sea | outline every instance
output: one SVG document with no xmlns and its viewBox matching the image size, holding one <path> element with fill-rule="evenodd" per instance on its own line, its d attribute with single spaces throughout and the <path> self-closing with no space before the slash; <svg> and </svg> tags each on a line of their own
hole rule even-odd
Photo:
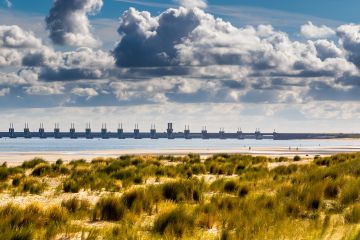
<svg viewBox="0 0 360 240">
<path fill-rule="evenodd" d="M 321 148 L 344 149 L 360 149 L 360 139 L 346 139 L 316 140 L 272 140 L 268 139 L 260 140 L 254 140 L 250 139 L 242 140 L 230 139 L 226 140 L 214 139 L 209 140 L 195 139 L 188 140 L 182 139 L 176 139 L 172 140 L 164 139 L 159 139 L 155 140 L 149 139 L 39 139 L 35 138 L 31 139 L 16 138 L 18 139 L 0 138 L 0 153 L 36 152 L 40 153 L 53 152 L 69 152 L 104 151 L 108 151 L 112 150 L 116 151 L 137 150 L 165 151 L 188 150 L 198 149 L 209 150 L 215 149 L 220 150 L 235 150 L 241 148 L 303 148 L 312 149 Z"/>
</svg>

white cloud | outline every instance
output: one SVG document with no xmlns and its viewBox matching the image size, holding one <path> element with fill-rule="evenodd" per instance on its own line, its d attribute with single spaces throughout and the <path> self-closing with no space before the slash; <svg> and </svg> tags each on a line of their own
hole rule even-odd
<svg viewBox="0 0 360 240">
<path fill-rule="evenodd" d="M 335 35 L 336 32 L 332 29 L 324 25 L 320 26 L 317 26 L 313 24 L 313 23 L 309 21 L 307 24 L 301 26 L 300 34 L 306 38 L 313 39 L 323 38 L 327 38 Z"/>
<path fill-rule="evenodd" d="M 188 8 L 199 8 L 203 9 L 207 7 L 207 1 L 205 0 L 176 0 L 180 5 L 181 6 Z"/>
<path fill-rule="evenodd" d="M 72 89 L 71 93 L 78 96 L 83 97 L 87 97 L 85 98 L 89 99 L 91 98 L 99 95 L 97 91 L 95 89 L 91 88 L 75 88 L 73 89 Z"/>
<path fill-rule="evenodd" d="M 30 83 L 27 80 L 15 73 L 4 73 L 0 72 L 0 86 L 4 86 L 13 87 L 17 86 L 26 85 Z"/>
<path fill-rule="evenodd" d="M 65 88 L 64 88 L 63 84 L 58 83 L 54 83 L 52 84 L 41 84 L 43 85 L 37 84 L 29 87 L 25 87 L 25 92 L 30 95 L 55 95 L 64 94 L 64 92 Z"/>
<path fill-rule="evenodd" d="M 0 67 L 21 65 L 22 58 L 24 54 L 38 48 L 42 47 L 42 41 L 34 36 L 33 32 L 25 31 L 18 26 L 14 25 L 10 26 L 0 25 Z"/>
<path fill-rule="evenodd" d="M 78 46 L 97 47 L 100 45 L 99 41 L 92 35 L 91 30 L 91 26 L 87 15 L 92 15 L 97 13 L 102 8 L 103 4 L 103 0 L 75 0 L 71 1 L 61 0 L 55 0 L 54 4 L 49 14 L 46 19 L 47 28 L 50 32 L 50 37 L 52 41 L 56 44 L 63 45 Z"/>
<path fill-rule="evenodd" d="M 0 89 L 0 97 L 3 97 L 10 93 L 10 88 L 2 88 L 4 89 Z"/>
<path fill-rule="evenodd" d="M 0 46 L 6 48 L 13 48 L 17 49 L 22 48 L 37 48 L 43 45 L 40 39 L 36 38 L 32 32 L 25 31 L 18 26 L 15 25 L 11 26 L 0 25 Z"/>
<path fill-rule="evenodd" d="M 144 109 L 150 104 L 168 116 L 176 116 L 171 112 L 181 108 L 184 113 L 192 114 L 186 121 L 196 121 L 195 114 L 202 114 L 212 119 L 229 114 L 236 119 L 234 112 L 241 114 L 243 109 L 255 109 L 251 111 L 247 110 L 247 114 L 256 120 L 265 115 L 274 118 L 283 105 L 289 104 L 289 112 L 295 112 L 299 115 L 314 111 L 319 102 L 319 112 L 332 111 L 341 113 L 342 119 L 350 119 L 350 113 L 344 109 L 340 110 L 337 104 L 332 108 L 320 103 L 324 101 L 360 101 L 359 95 L 360 77 L 359 69 L 360 63 L 360 27 L 356 25 L 341 25 L 333 39 L 323 39 L 326 35 L 322 33 L 316 37 L 307 28 L 308 36 L 312 35 L 315 39 L 303 40 L 293 40 L 287 33 L 277 30 L 271 25 L 237 27 L 228 22 L 214 16 L 195 6 L 189 6 L 165 11 L 157 16 L 153 16 L 148 12 L 140 12 L 133 8 L 125 12 L 121 18 L 119 27 L 120 41 L 113 52 L 84 46 L 74 50 L 66 48 L 55 49 L 50 45 L 46 45 L 32 33 L 15 26 L 2 26 L 0 33 L 0 89 L 9 89 L 2 97 L 10 99 L 17 96 L 17 101 L 0 101 L 0 109 L 10 102 L 15 107 L 42 107 L 75 106 L 84 107 L 103 106 L 102 111 L 107 111 L 110 106 L 136 106 L 140 109 Z M 84 14 L 88 30 L 85 34 L 95 40 L 96 38 L 91 30 L 86 11 Z M 325 30 L 325 26 L 317 27 L 310 23 L 305 26 Z M 64 36 L 64 44 L 75 45 Z M 305 109 L 300 106 L 313 104 L 313 108 Z M 149 111 L 140 114 L 145 118 Z M 176 106 L 173 111 L 167 105 Z M 335 115 L 327 114 L 335 119 Z M 79 6 L 83 9 L 82 1 Z"/>
<path fill-rule="evenodd" d="M 350 24 L 346 25 L 343 25 L 337 28 L 337 34 L 340 39 L 341 43 L 343 47 L 346 51 L 349 56 L 349 60 L 359 67 L 360 67 L 360 25 Z"/>
</svg>

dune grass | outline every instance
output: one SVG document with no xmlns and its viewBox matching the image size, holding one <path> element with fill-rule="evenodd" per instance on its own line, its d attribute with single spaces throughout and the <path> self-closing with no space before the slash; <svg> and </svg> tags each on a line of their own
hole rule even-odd
<svg viewBox="0 0 360 240">
<path fill-rule="evenodd" d="M 294 165 L 302 159 L 271 158 L 221 154 L 203 159 L 198 155 L 190 155 L 184 157 L 164 156 L 123 156 L 113 159 L 95 159 L 91 162 L 80 160 L 65 164 L 60 160 L 53 164 L 48 163 L 42 159 L 35 159 L 24 163 L 18 167 L 0 166 L 0 181 L 2 194 L 17 192 L 22 196 L 33 195 L 43 196 L 46 191 L 54 191 L 54 198 L 66 196 L 60 203 L 41 205 L 31 202 L 21 206 L 9 204 L 0 206 L 0 239 L 53 239 L 57 236 L 70 237 L 79 234 L 84 239 L 251 239 L 319 239 L 326 238 L 357 239 L 360 229 L 360 154 L 343 154 L 323 158 L 318 156 L 306 165 Z M 269 169 L 268 164 L 275 161 L 286 163 L 278 167 Z M 94 203 L 85 197 L 90 193 L 99 197 Z M 59 182 L 58 188 L 47 184 L 49 178 Z"/>
</svg>

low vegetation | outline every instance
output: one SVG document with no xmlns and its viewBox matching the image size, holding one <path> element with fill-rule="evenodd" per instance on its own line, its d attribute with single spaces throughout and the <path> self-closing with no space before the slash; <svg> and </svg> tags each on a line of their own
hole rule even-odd
<svg viewBox="0 0 360 240">
<path fill-rule="evenodd" d="M 64 163 L 60 160 L 52 164 L 40 159 L 35 159 L 24 163 L 18 167 L 0 166 L 0 196 L 4 199 L 0 203 L 0 239 L 215 239 L 360 239 L 360 154 L 342 154 L 329 157 L 316 156 L 313 161 L 301 161 L 301 157 L 272 159 L 263 157 L 221 154 L 202 159 L 197 155 L 192 154 L 183 157 L 165 156 L 124 156 L 114 159 L 96 159 L 91 162 L 80 160 Z M 31 199 L 20 204 L 11 204 L 11 199 L 18 199 Z M 275 162 L 281 163 L 272 168 L 268 165 Z M 37 201 L 42 197 L 47 203 Z"/>
</svg>

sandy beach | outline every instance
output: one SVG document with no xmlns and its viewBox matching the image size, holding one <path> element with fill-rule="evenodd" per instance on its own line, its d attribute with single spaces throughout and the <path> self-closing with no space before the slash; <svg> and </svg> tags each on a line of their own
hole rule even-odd
<svg viewBox="0 0 360 240">
<path fill-rule="evenodd" d="M 243 154 L 255 156 L 278 157 L 282 156 L 285 157 L 293 157 L 297 155 L 303 158 L 312 158 L 317 155 L 324 156 L 328 156 L 340 153 L 349 153 L 360 152 L 360 147 L 349 146 L 341 147 L 323 147 L 301 148 L 291 148 L 277 147 L 279 148 L 271 147 L 246 148 L 228 149 L 218 149 L 214 148 L 210 149 L 183 149 L 143 150 L 139 149 L 125 150 L 115 150 L 93 151 L 78 151 L 38 152 L 0 152 L 0 163 L 7 162 L 10 166 L 18 165 L 25 161 L 38 157 L 45 159 L 50 162 L 54 162 L 59 159 L 61 159 L 66 162 L 79 159 L 90 160 L 97 158 L 102 158 L 117 157 L 123 155 L 169 155 L 182 156 L 191 153 L 200 155 L 205 158 L 205 157 L 220 153 L 237 154 Z"/>
</svg>

